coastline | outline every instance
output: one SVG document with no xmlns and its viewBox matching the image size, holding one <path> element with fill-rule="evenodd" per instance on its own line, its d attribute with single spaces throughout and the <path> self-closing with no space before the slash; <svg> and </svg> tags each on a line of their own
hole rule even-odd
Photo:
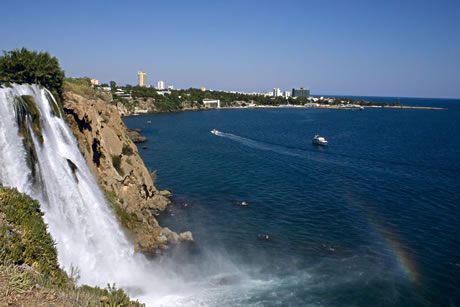
<svg viewBox="0 0 460 307">
<path fill-rule="evenodd" d="M 321 109 L 344 110 L 361 110 L 357 108 L 346 107 L 335 105 L 323 105 L 311 107 L 312 106 L 296 105 L 283 106 L 261 105 L 257 105 L 255 106 L 245 106 L 247 107 L 239 106 L 231 107 L 209 108 L 185 108 L 178 110 L 170 110 L 164 111 L 156 110 L 152 111 L 148 110 L 138 110 L 131 112 L 125 113 L 127 112 L 119 112 L 124 115 L 121 117 L 137 116 L 150 114 L 165 113 L 193 112 L 202 111 L 222 110 L 226 110 L 259 109 Z M 362 105 L 363 109 L 370 108 L 376 108 L 380 109 L 384 108 L 389 109 L 402 109 L 425 110 L 448 110 L 448 108 L 439 107 L 419 106 L 404 106 L 406 105 L 392 106 L 389 105 L 385 106 L 378 106 L 374 105 L 372 106 L 363 106 Z"/>
</svg>

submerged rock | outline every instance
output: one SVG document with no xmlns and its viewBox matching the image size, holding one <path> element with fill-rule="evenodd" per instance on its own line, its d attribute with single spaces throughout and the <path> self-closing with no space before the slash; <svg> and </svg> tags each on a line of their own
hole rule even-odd
<svg viewBox="0 0 460 307">
<path fill-rule="evenodd" d="M 249 206 L 250 204 L 250 203 L 246 201 L 242 201 L 232 200 L 232 202 L 234 205 L 241 206 Z"/>
<path fill-rule="evenodd" d="M 257 236 L 259 240 L 271 240 L 272 238 L 270 235 L 266 234 L 258 234 L 258 236 Z"/>
</svg>

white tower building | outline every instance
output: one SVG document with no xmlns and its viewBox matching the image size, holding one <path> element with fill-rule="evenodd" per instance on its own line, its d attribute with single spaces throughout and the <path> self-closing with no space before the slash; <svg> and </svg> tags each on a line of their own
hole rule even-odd
<svg viewBox="0 0 460 307">
<path fill-rule="evenodd" d="M 163 80 L 159 80 L 161 81 L 158 81 L 157 85 L 157 89 L 163 90 L 164 88 L 165 90 L 165 84 Z"/>
</svg>

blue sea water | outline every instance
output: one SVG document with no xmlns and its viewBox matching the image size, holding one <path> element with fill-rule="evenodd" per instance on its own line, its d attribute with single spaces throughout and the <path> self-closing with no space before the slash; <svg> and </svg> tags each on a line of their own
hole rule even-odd
<svg viewBox="0 0 460 307">
<path fill-rule="evenodd" d="M 363 111 L 312 109 L 215 110 L 211 111 L 155 114 L 124 118 L 127 127 L 142 129 L 149 142 L 138 147 L 146 166 L 157 171 L 156 187 L 171 190 L 175 196 L 169 213 L 160 218 L 160 223 L 177 231 L 192 230 L 196 242 L 192 247 L 182 250 L 174 256 L 178 262 L 192 264 L 198 269 L 188 277 L 214 280 L 219 290 L 209 290 L 207 305 L 238 306 L 460 306 L 460 100 L 401 98 L 400 104 L 445 107 L 449 110 L 367 109 Z M 315 134 L 324 135 L 329 142 L 329 147 L 317 147 L 310 143 Z M 214 128 L 222 132 L 218 136 L 209 132 Z M 241 201 L 249 202 L 249 206 L 238 206 Z M 261 234 L 269 236 L 269 240 L 260 240 Z"/>
</svg>

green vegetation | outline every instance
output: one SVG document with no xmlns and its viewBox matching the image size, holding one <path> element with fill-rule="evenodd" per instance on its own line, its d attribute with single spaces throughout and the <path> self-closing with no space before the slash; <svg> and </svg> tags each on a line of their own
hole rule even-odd
<svg viewBox="0 0 460 307">
<path fill-rule="evenodd" d="M 111 91 L 115 91 L 117 87 L 116 82 L 114 81 L 110 81 L 110 83 Z"/>
<path fill-rule="evenodd" d="M 152 99 L 155 108 L 159 111 L 178 111 L 184 108 L 188 108 L 192 107 L 200 109 L 203 107 L 203 99 L 219 99 L 222 107 L 241 106 L 246 106 L 250 103 L 258 105 L 265 105 L 276 106 L 285 104 L 298 105 L 302 105 L 311 102 L 307 97 L 287 97 L 275 97 L 260 95 L 251 95 L 239 93 L 235 93 L 216 91 L 203 91 L 200 89 L 191 88 L 184 90 L 171 90 L 170 93 L 159 94 L 157 89 L 151 88 L 128 85 L 124 87 L 118 87 L 128 94 L 129 92 L 134 101 Z M 374 105 L 383 106 L 387 103 L 375 103 L 363 100 L 359 100 L 348 98 L 327 98 L 314 102 L 324 105 L 355 104 L 365 106 Z M 130 109 L 129 104 L 132 100 L 122 102 Z"/>
<path fill-rule="evenodd" d="M 124 176 L 124 172 L 122 168 L 121 167 L 121 156 L 119 155 L 112 155 L 112 164 L 115 169 L 116 169 L 120 176 Z"/>
<path fill-rule="evenodd" d="M 122 150 L 122 154 L 125 155 L 129 156 L 134 154 L 134 152 L 132 148 L 127 144 L 124 144 Z"/>
<path fill-rule="evenodd" d="M 29 114 L 31 117 L 33 129 L 41 144 L 43 144 L 44 139 L 41 130 L 41 116 L 36 104 L 36 102 L 32 96 L 26 95 L 22 95 L 21 97 L 24 102 L 24 104 L 25 110 L 23 114 Z M 26 122 L 25 116 L 22 120 Z"/>
<path fill-rule="evenodd" d="M 305 97 L 276 97 L 260 95 L 252 95 L 240 93 L 234 93 L 219 91 L 202 91 L 201 89 L 191 88 L 184 90 L 171 90 L 170 93 L 159 94 L 157 89 L 144 87 L 126 85 L 125 87 L 117 87 L 127 93 L 129 93 L 134 101 L 152 99 L 155 107 L 158 111 L 177 111 L 186 108 L 194 107 L 199 109 L 203 107 L 203 99 L 219 99 L 222 107 L 241 106 L 246 106 L 250 103 L 258 105 L 263 105 L 276 106 L 285 104 L 298 105 L 303 105 L 312 101 Z M 338 97 L 328 97 L 314 102 L 323 105 L 355 104 L 365 106 L 384 106 L 389 104 L 384 102 L 380 103 L 371 102 L 361 99 L 357 99 Z M 399 105 L 399 103 L 394 102 L 390 105 Z"/>
<path fill-rule="evenodd" d="M 65 306 L 101 306 L 140 307 L 144 305 L 136 301 L 132 301 L 122 289 L 117 289 L 115 285 L 108 284 L 107 288 L 92 287 L 85 285 L 78 287 L 76 283 L 78 276 L 78 270 L 74 268 L 70 277 L 60 268 L 57 259 L 57 253 L 53 239 L 47 231 L 47 227 L 42 218 L 43 214 L 37 201 L 19 192 L 15 189 L 7 188 L 0 185 L 0 305 L 25 305 L 29 306 L 40 305 Z"/>
<path fill-rule="evenodd" d="M 38 201 L 33 200 L 29 197 L 20 193 L 15 189 L 11 190 L 0 186 L 0 214 L 3 220 L 0 224 L 0 259 L 1 263 L 10 262 L 14 264 L 27 264 L 37 271 L 47 276 L 55 283 L 61 285 L 65 284 L 67 279 L 65 274 L 59 267 L 57 259 L 57 253 L 54 242 L 50 235 L 47 231 L 47 227 L 42 218 L 43 214 L 40 209 Z"/>
<path fill-rule="evenodd" d="M 104 192 L 107 200 L 109 201 L 109 204 L 114 211 L 116 215 L 122 226 L 123 226 L 129 229 L 134 229 L 137 223 L 138 223 L 136 215 L 133 213 L 128 213 L 124 207 L 122 206 L 123 200 L 118 198 L 115 192 L 113 191 L 109 191 L 105 190 Z"/>
<path fill-rule="evenodd" d="M 5 82 L 12 82 L 21 84 L 25 83 L 42 85 L 50 91 L 58 101 L 62 102 L 63 98 L 63 84 L 65 76 L 56 57 L 51 57 L 48 52 L 44 52 L 30 51 L 25 48 L 8 51 L 3 51 L 3 56 L 0 56 L 0 81 Z"/>
<path fill-rule="evenodd" d="M 64 90 L 73 92 L 79 95 L 90 99 L 94 99 L 99 98 L 105 101 L 107 101 L 109 97 L 106 93 L 91 87 L 91 83 L 90 79 L 85 77 L 86 78 L 79 78 L 77 79 L 73 78 L 69 78 L 65 79 L 64 86 Z"/>
</svg>

